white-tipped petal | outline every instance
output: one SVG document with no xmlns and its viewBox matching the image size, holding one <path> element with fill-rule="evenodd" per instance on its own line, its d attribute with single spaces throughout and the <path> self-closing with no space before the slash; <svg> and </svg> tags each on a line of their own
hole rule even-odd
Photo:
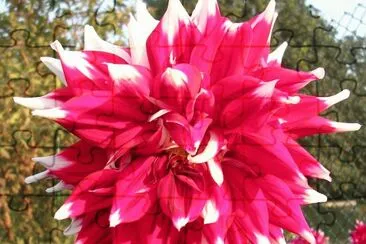
<svg viewBox="0 0 366 244">
<path fill-rule="evenodd" d="M 52 193 L 64 190 L 68 190 L 72 189 L 72 186 L 64 183 L 65 182 L 61 181 L 52 187 L 46 189 L 45 191 L 48 193 Z"/>
<path fill-rule="evenodd" d="M 325 76 L 325 72 L 324 68 L 320 67 L 316 69 L 310 72 L 319 79 L 323 79 Z"/>
<path fill-rule="evenodd" d="M 49 176 L 49 170 L 46 170 L 44 171 L 31 176 L 25 178 L 24 182 L 27 184 L 30 184 L 36 182 L 45 178 Z"/>
<path fill-rule="evenodd" d="M 118 208 L 114 213 L 109 216 L 110 227 L 114 227 L 121 223 L 122 221 L 120 213 L 120 211 Z"/>
<path fill-rule="evenodd" d="M 202 210 L 202 216 L 204 220 L 204 224 L 210 224 L 214 223 L 218 220 L 219 216 L 219 212 L 214 201 L 210 199 L 208 200 L 207 200 L 205 205 L 203 209 Z"/>
<path fill-rule="evenodd" d="M 78 233 L 78 231 L 79 233 L 82 227 L 82 219 L 80 218 L 76 219 L 73 219 L 70 225 L 64 230 L 63 234 L 67 236 L 73 235 Z"/>
<path fill-rule="evenodd" d="M 167 109 L 166 109 L 162 109 L 158 111 L 152 115 L 150 117 L 148 120 L 148 122 L 151 122 L 170 112 L 172 111 Z"/>
<path fill-rule="evenodd" d="M 211 132 L 210 135 L 210 139 L 205 148 L 201 153 L 195 156 L 188 155 L 187 159 L 191 162 L 194 163 L 204 163 L 213 158 L 217 153 L 219 149 L 219 145 L 218 136 L 214 133 Z"/>
<path fill-rule="evenodd" d="M 18 104 L 26 107 L 32 109 L 48 109 L 56 107 L 61 105 L 61 102 L 53 99 L 52 98 L 40 97 L 14 97 L 14 102 Z"/>
<path fill-rule="evenodd" d="M 337 94 L 329 97 L 324 97 L 318 98 L 324 101 L 327 105 L 329 107 L 349 98 L 350 94 L 350 91 L 347 89 L 345 89 Z"/>
<path fill-rule="evenodd" d="M 70 202 L 68 203 L 67 203 L 61 206 L 62 207 L 58 209 L 54 216 L 54 218 L 58 220 L 62 220 L 70 217 L 71 213 L 71 211 L 72 203 Z"/>
<path fill-rule="evenodd" d="M 207 25 L 207 21 L 211 18 L 219 15 L 219 12 L 216 0 L 198 0 L 198 1 L 195 8 L 192 13 L 191 18 L 193 23 L 197 26 L 198 30 L 202 33 L 205 33 Z"/>
<path fill-rule="evenodd" d="M 115 45 L 101 39 L 98 35 L 93 27 L 87 24 L 84 28 L 84 50 L 89 51 L 98 51 L 110 53 L 120 57 L 126 61 L 127 63 L 131 63 L 131 58 L 129 54 L 125 51 L 124 51 L 122 47 Z"/>
<path fill-rule="evenodd" d="M 287 42 L 283 42 L 281 45 L 276 48 L 273 52 L 269 54 L 267 61 L 267 63 L 275 62 L 276 64 L 280 65 L 282 62 L 283 57 L 286 50 L 288 46 L 288 44 Z"/>
<path fill-rule="evenodd" d="M 256 238 L 256 243 L 265 244 L 270 244 L 270 242 L 267 236 L 264 235 L 260 233 L 256 232 L 254 232 L 254 234 Z"/>
<path fill-rule="evenodd" d="M 215 244 L 224 244 L 224 240 L 220 237 L 217 237 L 215 241 Z"/>
<path fill-rule="evenodd" d="M 43 117 L 51 119 L 62 119 L 66 117 L 67 116 L 67 112 L 59 108 L 52 108 L 54 109 L 36 110 L 32 111 L 32 115 L 37 116 Z"/>
<path fill-rule="evenodd" d="M 31 159 L 47 168 L 54 170 L 55 170 L 67 167 L 67 166 L 71 165 L 71 162 L 67 161 L 64 157 L 56 155 L 50 155 L 52 156 L 39 157 L 35 157 Z"/>
<path fill-rule="evenodd" d="M 278 81 L 279 80 L 272 80 L 274 81 L 263 82 L 263 86 L 262 84 L 258 89 L 257 88 L 254 95 L 262 97 L 270 97 L 272 95 L 276 85 Z"/>
<path fill-rule="evenodd" d="M 151 75 L 146 72 L 142 72 L 141 68 L 140 70 L 135 66 L 131 65 L 119 64 L 107 64 L 109 75 L 112 79 L 114 82 L 116 86 L 120 86 L 124 87 L 129 86 L 135 87 L 135 89 L 139 91 L 144 95 L 148 96 L 150 91 L 149 86 L 149 79 L 151 79 Z"/>
<path fill-rule="evenodd" d="M 278 237 L 276 240 L 278 244 L 286 244 L 286 241 L 284 237 Z"/>
<path fill-rule="evenodd" d="M 177 230 L 180 231 L 182 227 L 183 227 L 189 222 L 189 218 L 187 217 L 183 217 L 179 218 L 175 220 L 173 220 L 173 223 Z"/>
<path fill-rule="evenodd" d="M 327 201 L 327 197 L 324 195 L 312 189 L 306 189 L 304 193 L 304 202 L 308 204 L 318 203 L 325 202 Z"/>
<path fill-rule="evenodd" d="M 314 236 L 311 232 L 307 231 L 304 231 L 300 234 L 301 236 L 302 237 L 311 244 L 316 244 L 316 241 Z"/>
<path fill-rule="evenodd" d="M 264 12 L 264 20 L 268 22 L 272 22 L 275 17 L 276 13 L 275 9 L 276 5 L 276 1 L 274 0 L 270 0 L 270 1 L 266 8 Z"/>
<path fill-rule="evenodd" d="M 209 159 L 207 163 L 208 165 L 209 171 L 211 175 L 211 176 L 216 183 L 220 186 L 222 185 L 224 178 L 222 169 L 220 164 L 214 159 Z"/>
<path fill-rule="evenodd" d="M 130 19 L 128 25 L 127 24 L 128 29 L 130 46 L 131 54 L 131 64 L 136 64 L 141 65 L 147 68 L 150 68 L 146 47 L 146 42 L 149 35 L 151 34 L 152 30 L 151 31 L 137 22 L 133 15 L 130 15 Z"/>
<path fill-rule="evenodd" d="M 190 18 L 188 14 L 180 1 L 181 0 L 169 0 L 168 6 L 166 12 L 164 16 L 164 21 L 161 22 L 163 31 L 166 36 L 168 43 L 166 44 L 171 45 L 175 44 L 174 43 L 174 38 L 176 37 L 177 33 L 179 30 L 179 23 L 176 21 L 179 17 L 180 21 L 184 21 L 184 24 L 189 25 Z"/>
<path fill-rule="evenodd" d="M 40 59 L 46 66 L 48 68 L 60 79 L 65 86 L 67 86 L 67 84 L 64 73 L 62 67 L 61 61 L 57 59 L 50 57 L 41 57 Z"/>
<path fill-rule="evenodd" d="M 141 0 L 137 0 L 136 3 L 136 12 L 135 16 L 137 21 L 138 22 L 145 25 L 150 25 L 149 28 L 151 31 L 155 28 L 159 21 L 158 21 L 152 17 L 150 13 L 148 11 L 145 3 Z"/>
<path fill-rule="evenodd" d="M 278 17 L 274 16 L 276 15 L 276 11 L 275 10 L 276 4 L 275 0 L 271 0 L 264 11 L 263 12 L 260 17 L 256 18 L 254 22 L 251 23 L 251 28 L 254 28 L 259 22 L 264 20 L 265 21 L 270 24 L 273 25 L 273 21 Z"/>
<path fill-rule="evenodd" d="M 64 51 L 64 50 L 61 44 L 57 39 L 55 42 L 54 40 L 54 42 L 50 44 L 51 48 L 57 52 L 60 53 L 63 51 Z"/>
<path fill-rule="evenodd" d="M 336 122 L 332 121 L 331 124 L 331 126 L 337 130 L 339 132 L 356 131 L 358 131 L 361 127 L 362 126 L 358 123 L 350 123 Z"/>
</svg>

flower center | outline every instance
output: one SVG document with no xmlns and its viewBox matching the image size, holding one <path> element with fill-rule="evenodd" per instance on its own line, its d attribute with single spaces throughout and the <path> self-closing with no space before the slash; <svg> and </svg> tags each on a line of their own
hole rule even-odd
<svg viewBox="0 0 366 244">
<path fill-rule="evenodd" d="M 174 148 L 167 150 L 168 155 L 168 168 L 174 172 L 183 170 L 187 168 L 192 168 L 193 166 L 194 165 L 187 160 L 188 153 L 182 148 L 178 147 L 176 148 Z"/>
</svg>

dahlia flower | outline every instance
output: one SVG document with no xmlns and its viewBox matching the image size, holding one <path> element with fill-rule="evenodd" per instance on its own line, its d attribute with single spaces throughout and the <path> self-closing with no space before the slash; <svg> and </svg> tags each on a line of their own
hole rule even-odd
<svg viewBox="0 0 366 244">
<path fill-rule="evenodd" d="M 318 244 L 328 244 L 329 242 L 329 237 L 325 235 L 323 231 L 321 230 L 316 230 L 312 229 L 311 231 L 315 238 L 315 243 Z M 307 244 L 308 242 L 302 238 L 300 237 L 298 237 L 296 238 L 289 243 L 293 244 Z"/>
<path fill-rule="evenodd" d="M 352 244 L 362 244 L 366 243 L 366 225 L 363 221 L 357 220 L 356 219 L 356 224 L 354 228 L 351 232 L 350 235 L 350 239 Z"/>
<path fill-rule="evenodd" d="M 319 68 L 309 72 L 297 71 L 282 67 L 281 62 L 287 43 L 282 44 L 271 54 L 269 44 L 276 16 L 274 0 L 270 1 L 264 12 L 244 23 L 234 23 L 220 14 L 216 0 L 199 0 L 193 14 L 189 16 L 179 0 L 170 0 L 166 12 L 159 22 L 151 16 L 142 2 L 137 1 L 137 11 L 128 24 L 129 48 L 122 48 L 101 40 L 91 26 L 85 26 L 84 51 L 65 51 L 58 41 L 50 45 L 58 53 L 59 59 L 45 57 L 40 60 L 64 82 L 64 87 L 38 98 L 14 98 L 15 102 L 33 109 L 32 114 L 54 120 L 79 138 L 78 142 L 54 156 L 33 158 L 35 161 L 46 167 L 45 171 L 26 178 L 26 184 L 52 177 L 60 180 L 58 184 L 45 191 L 52 192 L 64 189 L 72 189 L 72 194 L 55 214 L 57 220 L 69 218 L 73 221 L 64 234 L 77 234 L 76 243 L 284 243 L 283 229 L 298 234 L 310 243 L 316 242 L 301 210 L 301 205 L 326 201 L 326 197 L 309 187 L 306 176 L 331 181 L 329 173 L 319 162 L 298 144 L 297 139 L 315 134 L 358 130 L 360 125 L 335 122 L 319 117 L 319 113 L 349 96 L 349 91 L 345 90 L 331 97 L 316 97 L 297 93 L 309 82 L 323 78 L 324 70 Z"/>
</svg>

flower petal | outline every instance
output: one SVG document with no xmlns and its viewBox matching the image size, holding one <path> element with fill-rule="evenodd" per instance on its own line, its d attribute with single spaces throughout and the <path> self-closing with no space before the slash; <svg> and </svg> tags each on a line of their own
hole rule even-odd
<svg viewBox="0 0 366 244">
<path fill-rule="evenodd" d="M 98 35 L 93 27 L 89 25 L 85 25 L 84 30 L 84 50 L 87 51 L 95 51 L 104 52 L 116 55 L 121 58 L 127 63 L 131 63 L 131 58 L 129 54 L 121 47 L 112 44 L 101 39 Z"/>
<path fill-rule="evenodd" d="M 200 34 L 195 25 L 191 21 L 189 16 L 179 0 L 169 0 L 167 10 L 159 23 L 147 40 L 147 52 L 153 74 L 158 74 L 164 71 L 166 67 L 170 67 L 175 64 L 182 63 L 188 63 L 191 51 L 199 38 Z"/>
</svg>

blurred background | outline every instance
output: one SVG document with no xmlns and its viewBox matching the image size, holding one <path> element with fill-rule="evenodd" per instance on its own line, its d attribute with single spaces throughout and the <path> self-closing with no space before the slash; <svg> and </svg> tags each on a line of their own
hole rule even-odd
<svg viewBox="0 0 366 244">
<path fill-rule="evenodd" d="M 66 0 L 51 0 L 47 1 L 31 0 L 0 0 L 0 113 L 1 118 L 0 131 L 0 243 L 73 243 L 73 237 L 65 237 L 62 233 L 69 221 L 55 221 L 52 216 L 69 193 L 67 191 L 50 194 L 45 193 L 45 188 L 55 184 L 52 180 L 30 185 L 24 185 L 24 178 L 42 170 L 41 166 L 35 164 L 31 161 L 32 157 L 54 154 L 74 141 L 73 136 L 49 121 L 31 116 L 30 111 L 14 104 L 12 96 L 40 96 L 62 85 L 39 60 L 43 56 L 57 56 L 48 45 L 54 40 L 58 40 L 68 49 L 81 49 L 83 41 L 82 29 L 85 24 L 93 25 L 102 38 L 117 44 L 126 45 L 127 36 L 126 27 L 129 13 L 133 11 L 134 0 Z M 320 96 L 329 96 L 347 88 L 353 93 L 348 100 L 327 111 L 324 116 L 339 121 L 366 123 L 366 4 L 356 0 L 313 1 L 295 0 L 278 0 L 277 9 L 279 13 L 271 45 L 274 48 L 285 40 L 290 44 L 284 59 L 284 65 L 296 69 L 309 70 L 322 66 L 327 72 L 325 79 L 308 86 L 303 92 Z M 305 207 L 307 218 L 313 228 L 323 230 L 332 243 L 347 243 L 350 229 L 354 226 L 356 219 L 366 220 L 366 141 L 366 133 L 364 128 L 357 132 L 327 136 L 319 136 L 305 139 L 301 143 L 332 172 L 333 183 L 311 180 L 311 184 L 321 192 L 328 196 L 329 202 Z M 269 0 L 219 0 L 222 14 L 237 22 L 246 20 L 264 9 Z M 150 11 L 156 18 L 160 18 L 166 9 L 167 0 L 146 0 Z M 186 0 L 182 3 L 190 13 L 193 9 L 197 0 Z M 288 238 L 292 238 L 291 234 L 287 234 Z"/>
</svg>

